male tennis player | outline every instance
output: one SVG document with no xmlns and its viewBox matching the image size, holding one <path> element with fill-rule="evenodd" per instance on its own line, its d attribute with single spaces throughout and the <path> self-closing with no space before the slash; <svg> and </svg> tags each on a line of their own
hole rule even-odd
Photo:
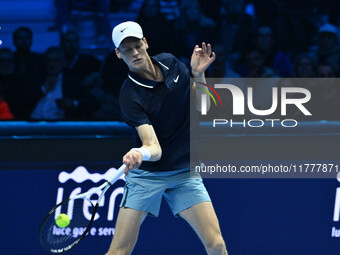
<svg viewBox="0 0 340 255">
<path fill-rule="evenodd" d="M 190 146 L 189 142 L 190 132 L 190 116 L 189 111 L 190 89 L 195 90 L 197 101 L 201 98 L 199 90 L 190 85 L 190 73 L 186 66 L 170 54 L 164 53 L 151 57 L 147 54 L 148 44 L 143 35 L 142 29 L 137 23 L 129 21 L 118 25 L 113 29 L 112 36 L 117 57 L 124 60 L 129 69 L 128 77 L 122 86 L 119 99 L 124 120 L 130 125 L 136 129 L 139 137 L 135 147 L 124 155 L 123 161 L 126 165 L 126 184 L 116 224 L 114 237 L 107 255 L 123 255 L 130 254 L 136 243 L 140 227 L 147 215 L 158 216 L 162 197 L 164 196 L 175 216 L 181 216 L 192 226 L 202 241 L 209 255 L 215 254 L 222 255 L 228 254 L 221 234 L 218 221 L 208 194 L 200 178 L 190 178 L 189 167 Z M 204 72 L 215 59 L 215 55 L 211 50 L 211 45 L 202 43 L 202 47 L 195 45 L 191 60 L 191 72 L 195 80 L 204 81 Z M 201 102 L 197 102 L 197 109 L 200 109 Z"/>
</svg>

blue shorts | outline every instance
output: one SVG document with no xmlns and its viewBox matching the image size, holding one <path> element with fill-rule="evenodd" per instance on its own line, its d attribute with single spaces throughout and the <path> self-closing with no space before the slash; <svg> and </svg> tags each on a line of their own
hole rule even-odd
<svg viewBox="0 0 340 255">
<path fill-rule="evenodd" d="M 170 207 L 174 215 L 177 217 L 180 212 L 198 203 L 211 200 L 200 177 L 190 177 L 190 171 L 187 169 L 183 169 L 174 171 L 160 172 L 153 172 L 137 169 L 135 169 L 130 171 L 126 177 L 126 183 L 120 207 L 131 208 L 140 211 L 145 211 L 152 216 L 158 216 L 163 195 Z"/>
</svg>

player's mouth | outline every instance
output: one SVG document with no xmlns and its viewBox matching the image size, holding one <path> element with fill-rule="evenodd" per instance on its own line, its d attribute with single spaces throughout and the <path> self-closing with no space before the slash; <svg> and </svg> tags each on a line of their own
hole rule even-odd
<svg viewBox="0 0 340 255">
<path fill-rule="evenodd" d="M 132 62 L 135 63 L 140 63 L 142 60 L 142 58 L 137 58 L 139 59 L 136 59 Z"/>
</svg>

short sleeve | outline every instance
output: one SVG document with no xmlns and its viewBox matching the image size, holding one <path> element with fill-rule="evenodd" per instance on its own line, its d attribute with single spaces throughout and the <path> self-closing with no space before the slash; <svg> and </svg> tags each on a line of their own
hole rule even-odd
<svg viewBox="0 0 340 255">
<path fill-rule="evenodd" d="M 151 125 L 148 115 L 145 110 L 143 106 L 142 101 L 137 91 L 127 85 L 130 85 L 126 83 L 122 87 L 119 98 L 119 102 L 122 114 L 123 120 L 129 125 L 133 127 L 137 127 L 144 124 L 149 124 Z"/>
</svg>

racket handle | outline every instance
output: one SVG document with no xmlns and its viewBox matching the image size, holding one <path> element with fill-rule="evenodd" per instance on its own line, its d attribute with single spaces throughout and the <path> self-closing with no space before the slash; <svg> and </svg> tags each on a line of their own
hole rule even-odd
<svg viewBox="0 0 340 255">
<path fill-rule="evenodd" d="M 119 168 L 108 181 L 111 184 L 115 183 L 121 176 L 124 172 L 126 167 L 126 165 L 124 164 L 120 167 Z"/>
</svg>

